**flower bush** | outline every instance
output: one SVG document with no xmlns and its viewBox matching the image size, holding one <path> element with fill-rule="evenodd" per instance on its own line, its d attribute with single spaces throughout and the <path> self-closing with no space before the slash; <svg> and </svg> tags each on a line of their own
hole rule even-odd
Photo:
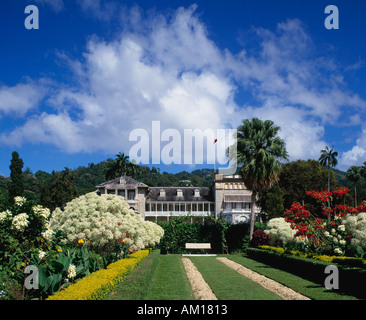
<svg viewBox="0 0 366 320">
<path fill-rule="evenodd" d="M 53 213 L 50 222 L 51 229 L 61 231 L 65 236 L 61 243 L 68 244 L 76 244 L 80 238 L 86 241 L 84 245 L 100 253 L 107 251 L 112 251 L 122 243 L 126 245 L 131 252 L 153 246 L 158 243 L 163 235 L 163 229 L 155 223 L 145 221 L 130 208 L 126 201 L 122 197 L 115 195 L 97 195 L 94 191 L 83 196 L 77 198 L 66 204 L 64 210 L 57 208 Z"/>
<path fill-rule="evenodd" d="M 49 228 L 49 224 L 48 220 L 50 213 L 49 209 L 40 206 L 36 206 L 34 202 L 30 201 L 23 197 L 15 197 L 14 205 L 5 211 L 0 213 L 0 241 L 1 245 L 0 258 L 0 264 L 5 272 L 9 272 L 12 276 L 19 277 L 24 276 L 17 271 L 22 263 L 29 262 L 31 254 L 37 252 L 41 246 L 45 246 L 47 240 L 52 239 L 52 233 Z"/>
<path fill-rule="evenodd" d="M 262 245 L 266 245 L 270 242 L 270 238 L 269 236 L 264 230 L 260 229 L 254 232 L 251 240 L 250 241 L 250 246 L 253 247 L 257 247 Z"/>
<path fill-rule="evenodd" d="M 66 287 L 98 270 L 102 270 L 110 264 L 140 249 L 153 246 L 160 241 L 163 234 L 162 228 L 151 222 L 146 222 L 139 216 L 132 211 L 122 197 L 114 196 L 101 197 L 92 193 L 76 199 L 68 203 L 64 210 L 57 209 L 51 214 L 49 209 L 43 207 L 22 197 L 15 197 L 13 206 L 0 213 L 0 279 L 7 278 L 12 279 L 12 283 L 6 284 L 4 280 L 0 285 L 1 299 L 43 299 Z M 26 267 L 32 265 L 38 269 L 39 289 L 26 289 L 24 285 L 26 276 L 24 272 Z"/>
<path fill-rule="evenodd" d="M 360 212 L 362 213 L 358 213 L 356 216 L 350 215 L 346 216 L 342 223 L 343 223 L 342 226 L 344 226 L 346 232 L 352 237 L 350 241 L 350 243 L 353 248 L 357 248 L 359 246 L 364 250 L 366 250 L 366 212 Z"/>
<path fill-rule="evenodd" d="M 288 248 L 297 249 L 310 253 L 315 253 L 319 255 L 336 255 L 334 256 L 354 255 L 363 256 L 366 245 L 366 211 L 366 203 L 365 201 L 355 208 L 342 203 L 342 197 L 350 190 L 345 187 L 339 187 L 333 191 L 307 191 L 306 194 L 317 200 L 321 203 L 323 213 L 328 219 L 316 217 L 303 205 L 297 202 L 293 202 L 290 209 L 285 210 L 284 215 L 285 218 L 277 218 L 269 221 L 266 232 L 271 238 L 270 244 L 282 245 Z M 288 222 L 293 232 L 293 239 L 291 239 L 291 234 L 284 222 Z"/>
<path fill-rule="evenodd" d="M 286 245 L 295 241 L 295 236 L 296 232 L 292 227 L 291 229 L 291 224 L 285 220 L 286 219 L 281 217 L 279 218 L 274 218 L 268 221 L 267 227 L 264 231 L 269 237 L 269 244 L 274 245 L 272 244 L 277 244 Z"/>
</svg>

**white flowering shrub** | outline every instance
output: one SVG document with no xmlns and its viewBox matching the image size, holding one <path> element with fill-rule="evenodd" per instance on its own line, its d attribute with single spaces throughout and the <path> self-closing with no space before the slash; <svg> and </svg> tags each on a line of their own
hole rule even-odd
<svg viewBox="0 0 366 320">
<path fill-rule="evenodd" d="M 285 218 L 279 217 L 281 218 L 276 218 L 270 219 L 265 230 L 264 231 L 270 238 L 270 239 L 269 243 L 272 245 L 279 242 L 285 245 L 291 243 L 295 241 L 294 235 L 296 234 L 296 230 L 292 229 L 290 223 L 285 221 Z"/>
<path fill-rule="evenodd" d="M 365 251 L 366 249 L 366 212 L 361 212 L 355 216 L 353 215 L 347 215 L 343 221 L 342 222 L 342 223 L 345 227 L 346 232 L 352 237 L 351 241 L 351 245 L 355 248 L 359 246 L 361 246 Z"/>
<path fill-rule="evenodd" d="M 50 229 L 49 222 L 50 210 L 40 205 L 34 205 L 34 203 L 21 196 L 14 197 L 14 205 L 9 209 L 0 213 L 0 225 L 4 235 L 8 235 L 17 238 L 22 242 L 35 240 L 38 237 L 42 237 L 46 240 L 52 240 L 52 233 Z"/>
<path fill-rule="evenodd" d="M 119 242 L 125 243 L 134 251 L 148 247 L 153 246 L 158 243 L 163 235 L 163 229 L 155 223 L 145 221 L 131 209 L 123 197 L 115 195 L 98 195 L 94 192 L 92 192 L 77 198 L 66 204 L 64 211 L 58 208 L 53 211 L 50 221 L 51 230 L 55 231 L 61 231 L 66 237 L 62 240 L 66 244 L 76 244 L 79 239 L 83 239 L 85 244 L 90 247 L 99 250 L 108 245 L 112 245 Z"/>
</svg>

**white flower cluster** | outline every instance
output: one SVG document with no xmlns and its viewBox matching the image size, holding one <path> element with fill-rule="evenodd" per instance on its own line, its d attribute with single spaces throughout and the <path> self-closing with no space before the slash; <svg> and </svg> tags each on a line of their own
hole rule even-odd
<svg viewBox="0 0 366 320">
<path fill-rule="evenodd" d="M 37 206 L 33 206 L 32 210 L 37 218 L 41 218 L 48 219 L 48 218 L 50 215 L 50 210 L 48 208 L 44 208 L 44 207 L 40 205 L 35 205 Z"/>
<path fill-rule="evenodd" d="M 72 244 L 76 243 L 79 239 L 84 239 L 86 244 L 96 248 L 121 240 L 125 241 L 128 246 L 134 250 L 142 249 L 157 244 L 163 235 L 163 229 L 155 223 L 145 221 L 129 207 L 126 201 L 122 197 L 115 195 L 104 195 L 98 196 L 94 191 L 75 199 L 68 203 L 62 211 L 58 207 L 52 214 L 50 221 L 51 229 L 54 231 L 61 230 L 66 236 L 66 243 Z"/>
<path fill-rule="evenodd" d="M 325 231 L 324 233 L 325 237 L 332 241 L 335 244 L 345 245 L 346 244 L 346 240 L 343 239 L 341 235 L 337 233 L 337 231 L 344 232 L 345 230 L 345 224 L 344 226 L 343 224 L 338 226 L 337 230 L 336 229 L 332 228 L 330 232 L 329 231 Z"/>
<path fill-rule="evenodd" d="M 46 255 L 46 252 L 41 250 L 40 250 L 38 254 L 38 258 L 42 260 Z"/>
<path fill-rule="evenodd" d="M 334 253 L 338 255 L 342 255 L 343 253 L 343 251 L 339 248 L 338 247 L 334 249 Z"/>
<path fill-rule="evenodd" d="M 279 217 L 281 218 L 274 218 L 268 221 L 267 227 L 264 231 L 270 238 L 270 244 L 274 244 L 274 243 L 279 241 L 285 244 L 295 241 L 294 235 L 296 234 L 296 230 L 293 230 L 290 223 L 286 222 L 285 218 Z"/>
<path fill-rule="evenodd" d="M 11 229 L 21 232 L 23 232 L 28 225 L 29 223 L 28 218 L 30 217 L 25 213 L 21 213 L 13 217 L 12 222 Z"/>
<path fill-rule="evenodd" d="M 70 264 L 67 270 L 67 278 L 71 279 L 75 277 L 76 275 L 76 269 L 75 265 Z"/>
<path fill-rule="evenodd" d="M 361 212 L 355 216 L 353 215 L 347 215 L 343 221 L 342 223 L 345 227 L 346 232 L 350 235 L 352 236 L 351 243 L 351 245 L 355 247 L 360 246 L 365 250 L 366 248 L 366 212 Z"/>
<path fill-rule="evenodd" d="M 20 207 L 26 202 L 26 198 L 20 196 L 16 196 L 14 199 L 14 201 L 15 205 L 16 205 Z"/>
<path fill-rule="evenodd" d="M 53 231 L 50 226 L 49 222 L 46 222 L 45 225 L 46 229 L 45 231 L 41 233 L 41 236 L 47 241 L 53 240 L 52 239 L 53 235 Z"/>
<path fill-rule="evenodd" d="M 2 223 L 7 220 L 11 218 L 12 216 L 12 214 L 10 210 L 6 210 L 6 211 L 0 213 L 0 223 Z"/>
</svg>

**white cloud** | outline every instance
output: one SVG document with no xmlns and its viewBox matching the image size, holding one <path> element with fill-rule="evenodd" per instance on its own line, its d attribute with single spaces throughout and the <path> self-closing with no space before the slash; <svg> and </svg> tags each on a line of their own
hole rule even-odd
<svg viewBox="0 0 366 320">
<path fill-rule="evenodd" d="M 318 122 L 307 119 L 307 114 L 305 111 L 298 108 L 288 106 L 282 107 L 277 107 L 268 105 L 260 108 L 254 108 L 250 107 L 246 109 L 246 115 L 250 117 L 257 117 L 263 120 L 269 119 L 275 122 L 273 124 L 280 126 L 279 136 L 285 140 L 287 149 L 291 160 L 318 158 L 320 150 L 327 144 L 323 139 L 325 128 L 320 124 Z"/>
<path fill-rule="evenodd" d="M 3 115 L 15 117 L 20 117 L 25 115 L 29 110 L 37 108 L 39 103 L 44 95 L 43 89 L 39 86 L 35 84 L 29 83 L 27 84 L 18 84 L 12 87 L 4 86 L 0 86 L 0 117 Z"/>
<path fill-rule="evenodd" d="M 274 101 L 280 106 L 289 105 L 299 106 L 309 111 L 311 115 L 316 117 L 323 123 L 336 123 L 345 108 L 366 108 L 366 102 L 357 95 L 352 93 L 344 84 L 335 63 L 330 59 L 317 55 L 313 43 L 304 30 L 305 28 L 299 20 L 295 19 L 283 23 L 279 23 L 276 32 L 260 29 L 256 31 L 261 40 L 259 51 L 252 55 L 242 52 L 239 56 L 242 63 L 238 65 L 236 77 L 245 85 L 253 90 L 257 96 L 265 103 L 269 100 Z"/>
<path fill-rule="evenodd" d="M 339 167 L 344 170 L 348 169 L 350 166 L 355 165 L 362 165 L 364 164 L 362 163 L 366 161 L 366 125 L 363 125 L 362 130 L 360 137 L 356 140 L 356 144 L 351 149 L 347 151 L 342 153 L 340 158 L 339 161 Z"/>
<path fill-rule="evenodd" d="M 90 151 L 118 152 L 129 148 L 128 136 L 133 129 L 142 128 L 149 130 L 153 120 L 160 120 L 162 128 L 172 128 L 180 130 L 187 128 L 207 129 L 236 128 L 242 119 L 255 116 L 272 120 L 281 127 L 281 135 L 286 141 L 288 151 L 292 159 L 317 158 L 321 149 L 325 147 L 324 134 L 326 124 L 339 121 L 345 108 L 360 108 L 365 106 L 365 101 L 348 90 L 337 70 L 336 63 L 317 54 L 311 39 L 299 19 L 279 23 L 276 31 L 257 29 L 258 47 L 255 52 L 243 50 L 238 55 L 219 48 L 210 38 L 207 30 L 196 14 L 197 6 L 192 6 L 186 9 L 180 8 L 169 15 L 156 14 L 143 20 L 141 12 L 136 7 L 124 16 L 124 30 L 119 37 L 109 42 L 94 37 L 89 41 L 82 60 L 67 61 L 74 71 L 74 75 L 80 83 L 80 87 L 68 88 L 60 84 L 57 93 L 51 93 L 47 101 L 53 112 L 34 115 L 21 126 L 9 133 L 0 135 L 0 140 L 7 143 L 20 144 L 26 142 L 38 142 L 52 144 L 67 152 Z M 237 105 L 235 95 L 239 88 L 254 98 L 251 104 Z M 79 2 L 86 11 L 101 7 L 102 14 L 107 9 L 101 1 L 93 2 L 84 0 Z M 13 110 L 29 110 L 37 104 L 27 104 L 20 101 L 13 105 Z M 9 112 L 10 108 L 0 103 L 0 113 Z M 361 141 L 357 144 L 366 150 L 366 143 Z M 361 120 L 351 115 L 353 123 Z"/>
</svg>

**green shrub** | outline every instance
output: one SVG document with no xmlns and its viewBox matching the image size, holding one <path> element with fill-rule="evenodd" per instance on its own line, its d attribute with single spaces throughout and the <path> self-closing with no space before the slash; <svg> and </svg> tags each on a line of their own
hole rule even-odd
<svg viewBox="0 0 366 320">
<path fill-rule="evenodd" d="M 260 261 L 271 266 L 294 274 L 303 278 L 319 284 L 323 286 L 326 276 L 325 271 L 325 267 L 329 265 L 335 265 L 338 267 L 339 275 L 339 292 L 341 292 L 361 298 L 366 298 L 366 293 L 363 284 L 366 283 L 366 270 L 364 269 L 336 264 L 337 259 L 342 260 L 342 257 L 334 256 L 319 256 L 310 254 L 311 258 L 298 255 L 294 255 L 282 248 L 270 247 L 264 246 L 261 248 L 248 248 L 246 252 L 249 258 Z M 348 260 L 343 258 L 343 261 Z"/>
<path fill-rule="evenodd" d="M 185 248 L 185 243 L 200 243 L 202 242 L 211 243 L 211 248 L 210 252 L 223 253 L 226 249 L 225 231 L 227 227 L 221 220 L 212 219 L 205 217 L 205 223 L 190 223 L 190 216 L 186 217 L 174 217 L 168 222 L 159 222 L 159 224 L 164 230 L 164 235 L 159 246 L 162 254 L 169 253 L 179 253 L 177 254 L 188 252 Z M 206 252 L 207 250 L 196 251 L 199 252 Z"/>
<path fill-rule="evenodd" d="M 236 251 L 241 251 L 243 247 L 243 242 L 247 243 L 249 242 L 249 238 L 250 224 L 246 223 L 239 223 L 237 224 L 228 226 L 228 227 L 225 233 L 228 250 L 231 254 L 232 253 Z"/>
</svg>

